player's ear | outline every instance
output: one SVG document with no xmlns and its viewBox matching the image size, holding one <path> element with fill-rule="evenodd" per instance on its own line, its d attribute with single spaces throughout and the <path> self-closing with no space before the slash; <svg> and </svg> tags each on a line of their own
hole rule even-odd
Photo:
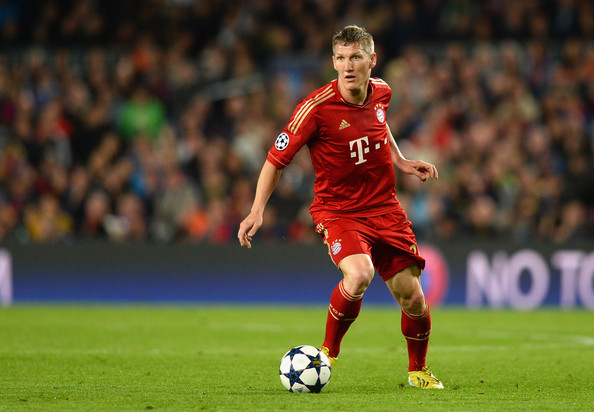
<svg viewBox="0 0 594 412">
<path fill-rule="evenodd" d="M 370 60 L 371 62 L 369 67 L 373 69 L 376 66 L 377 62 L 377 55 L 374 51 L 374 53 L 372 53 Z"/>
</svg>

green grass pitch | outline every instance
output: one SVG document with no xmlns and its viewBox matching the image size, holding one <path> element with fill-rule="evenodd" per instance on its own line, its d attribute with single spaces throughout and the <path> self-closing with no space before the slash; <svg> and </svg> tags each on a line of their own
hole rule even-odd
<svg viewBox="0 0 594 412">
<path fill-rule="evenodd" d="M 99 411 L 152 410 L 237 410 L 272 411 L 276 410 L 365 411 L 423 410 L 432 411 L 594 411 L 594 312 L 547 310 L 525 312 L 503 311 L 473 311 L 449 308 L 433 308 L 433 328 L 428 359 L 432 370 L 447 387 L 443 390 L 424 391 L 407 386 L 405 341 L 400 333 L 400 316 L 397 307 L 364 306 L 360 316 L 343 341 L 342 352 L 327 388 L 320 394 L 290 393 L 283 388 L 278 377 L 278 365 L 285 350 L 300 344 L 321 345 L 326 313 L 325 307 L 229 306 L 18 306 L 0 309 L 0 410 L 82 410 Z"/>
</svg>

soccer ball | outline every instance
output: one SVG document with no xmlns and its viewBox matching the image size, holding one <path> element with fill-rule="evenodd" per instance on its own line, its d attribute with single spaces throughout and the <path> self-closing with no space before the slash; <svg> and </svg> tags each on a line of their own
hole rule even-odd
<svg viewBox="0 0 594 412">
<path fill-rule="evenodd" d="M 307 393 L 309 392 L 318 393 L 325 388 L 329 381 L 331 376 L 331 370 L 330 361 L 325 353 L 321 352 L 320 349 L 310 345 L 301 345 L 291 349 L 282 357 L 279 369 L 281 383 L 288 391 Z"/>
</svg>

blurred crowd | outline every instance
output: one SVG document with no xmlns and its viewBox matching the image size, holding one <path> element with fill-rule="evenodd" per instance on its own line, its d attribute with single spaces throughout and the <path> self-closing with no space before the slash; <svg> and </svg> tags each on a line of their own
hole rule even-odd
<svg viewBox="0 0 594 412">
<path fill-rule="evenodd" d="M 27 242 L 70 241 L 83 238 L 224 243 L 235 241 L 237 227 L 251 206 L 258 173 L 270 148 L 300 99 L 334 78 L 330 57 L 332 33 L 349 23 L 363 25 L 374 35 L 379 62 L 372 75 L 384 78 L 394 90 L 387 120 L 405 156 L 433 162 L 439 169 L 440 180 L 423 184 L 408 176 L 397 174 L 397 193 L 421 241 L 500 236 L 520 241 L 546 240 L 560 243 L 594 238 L 594 3 L 589 0 L 357 0 L 110 0 L 34 1 L 0 0 L 0 239 Z M 269 203 L 257 241 L 311 242 L 317 239 L 307 210 L 312 197 L 313 174 L 305 148 L 287 169 Z"/>
</svg>

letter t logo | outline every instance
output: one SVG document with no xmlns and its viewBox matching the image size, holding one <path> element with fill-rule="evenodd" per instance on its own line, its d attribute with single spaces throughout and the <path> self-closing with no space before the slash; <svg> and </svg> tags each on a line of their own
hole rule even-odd
<svg viewBox="0 0 594 412">
<path fill-rule="evenodd" d="M 353 140 L 349 142 L 349 147 L 352 151 L 354 146 L 356 146 L 355 150 L 350 153 L 352 158 L 357 157 L 357 161 L 354 165 L 358 165 L 367 161 L 362 155 L 369 153 L 369 144 L 368 137 L 366 136 L 361 138 Z M 365 143 L 365 147 L 363 147 L 363 142 Z"/>
</svg>

